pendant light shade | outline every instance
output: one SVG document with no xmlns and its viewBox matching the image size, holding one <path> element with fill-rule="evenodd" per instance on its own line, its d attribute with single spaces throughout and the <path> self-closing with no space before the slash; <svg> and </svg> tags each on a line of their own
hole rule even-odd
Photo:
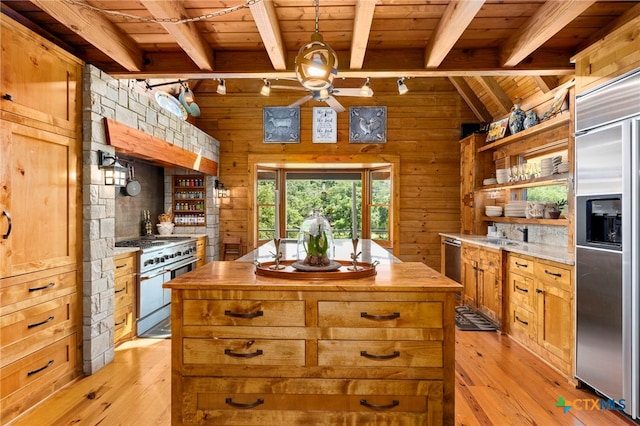
<svg viewBox="0 0 640 426">
<path fill-rule="evenodd" d="M 336 53 L 330 46 L 323 41 L 323 36 L 318 32 L 319 6 L 318 0 L 314 1 L 316 9 L 316 25 L 314 34 L 311 37 L 311 42 L 301 47 L 295 59 L 295 68 L 296 76 L 304 88 L 314 91 L 331 88 L 334 79 L 337 74 L 338 60 Z"/>
</svg>

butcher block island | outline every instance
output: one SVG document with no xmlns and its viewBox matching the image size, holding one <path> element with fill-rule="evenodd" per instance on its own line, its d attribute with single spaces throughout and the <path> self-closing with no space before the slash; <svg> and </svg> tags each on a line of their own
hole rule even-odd
<svg viewBox="0 0 640 426">
<path fill-rule="evenodd" d="M 371 277 L 310 280 L 287 279 L 257 275 L 252 263 L 215 261 L 165 284 L 172 292 L 172 424 L 259 425 L 431 425 L 454 424 L 454 316 L 455 294 L 461 286 L 420 262 L 378 264 L 376 275 Z"/>
</svg>

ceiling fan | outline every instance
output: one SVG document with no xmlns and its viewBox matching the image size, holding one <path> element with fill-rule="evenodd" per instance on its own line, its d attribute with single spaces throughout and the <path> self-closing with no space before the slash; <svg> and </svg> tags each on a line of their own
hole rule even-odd
<svg viewBox="0 0 640 426">
<path fill-rule="evenodd" d="M 336 88 L 332 85 L 326 88 L 317 90 L 301 87 L 285 85 L 271 85 L 271 89 L 277 89 L 301 91 L 311 92 L 308 95 L 304 96 L 291 104 L 287 107 L 293 107 L 301 105 L 312 99 L 319 102 L 324 102 L 337 112 L 343 112 L 346 110 L 339 101 L 334 96 L 373 97 L 373 91 L 369 88 L 368 83 L 365 83 L 366 87 L 360 88 Z"/>
<path fill-rule="evenodd" d="M 312 35 L 309 43 L 301 47 L 295 59 L 295 68 L 296 78 L 303 87 L 285 86 L 270 86 L 275 89 L 300 90 L 311 92 L 288 107 L 298 106 L 312 99 L 321 102 L 325 102 L 338 113 L 346 110 L 333 96 L 358 96 L 371 97 L 373 93 L 368 84 L 368 80 L 362 88 L 338 89 L 333 86 L 333 80 L 337 74 L 338 58 L 334 50 L 323 41 L 323 37 L 319 32 L 319 0 L 314 0 L 315 12 L 315 31 Z"/>
</svg>

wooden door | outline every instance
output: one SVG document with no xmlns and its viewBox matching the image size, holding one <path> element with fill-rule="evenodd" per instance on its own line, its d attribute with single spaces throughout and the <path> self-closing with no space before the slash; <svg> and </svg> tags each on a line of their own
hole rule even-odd
<svg viewBox="0 0 640 426">
<path fill-rule="evenodd" d="M 573 341 L 572 320 L 573 311 L 572 306 L 571 293 L 554 285 L 538 282 L 536 290 L 538 296 L 537 317 L 538 333 L 537 331 L 538 343 L 550 352 L 564 361 L 570 360 Z"/>
<path fill-rule="evenodd" d="M 477 246 L 470 245 L 463 243 L 461 250 L 461 276 L 464 289 L 462 297 L 463 304 L 475 307 L 477 306 L 477 292 L 478 266 L 476 258 L 478 250 Z"/>
<path fill-rule="evenodd" d="M 3 162 L 0 172 L 3 184 L 0 193 L 0 208 L 3 213 L 0 227 L 5 238 L 0 238 L 0 255 L 4 261 L 0 265 L 0 278 L 76 263 L 77 259 L 76 247 L 79 223 L 77 216 L 78 195 L 76 190 L 77 186 L 79 155 L 75 152 L 77 145 L 75 139 L 6 121 L 0 120 L 2 139 L 1 151 Z"/>
</svg>

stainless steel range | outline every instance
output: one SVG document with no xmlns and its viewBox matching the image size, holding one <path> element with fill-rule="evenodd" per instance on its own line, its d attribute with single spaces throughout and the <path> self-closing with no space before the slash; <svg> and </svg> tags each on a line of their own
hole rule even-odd
<svg viewBox="0 0 640 426">
<path fill-rule="evenodd" d="M 170 317 L 170 290 L 161 288 L 164 283 L 194 269 L 198 260 L 196 256 L 196 239 L 188 237 L 157 237 L 145 237 L 117 242 L 115 247 L 140 247 L 138 262 L 139 268 L 139 276 L 137 292 L 137 333 L 139 337 L 150 337 L 145 335 L 149 330 L 167 321 Z"/>
</svg>

